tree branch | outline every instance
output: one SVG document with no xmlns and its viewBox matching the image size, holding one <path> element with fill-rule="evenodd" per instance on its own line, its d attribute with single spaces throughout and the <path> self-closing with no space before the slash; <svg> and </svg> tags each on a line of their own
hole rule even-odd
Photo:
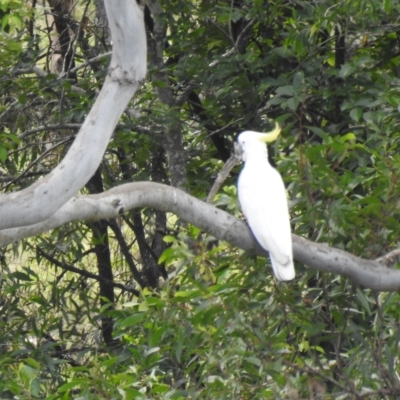
<svg viewBox="0 0 400 400">
<path fill-rule="evenodd" d="M 65 129 L 79 130 L 81 128 L 82 124 L 68 123 L 70 124 L 63 124 L 49 125 L 41 126 L 27 130 L 22 133 L 17 137 L 22 140 L 34 134 L 45 131 L 49 131 Z"/>
<path fill-rule="evenodd" d="M 49 148 L 27 166 L 18 176 L 14 178 L 6 184 L 0 188 L 2 191 L 9 187 L 10 185 L 19 180 L 23 178 L 27 175 L 31 168 L 40 163 L 47 155 L 52 153 L 56 148 L 69 142 L 74 138 L 70 136 L 71 137 L 69 137 L 58 142 Z"/>
<path fill-rule="evenodd" d="M 213 200 L 215 196 L 218 192 L 220 188 L 228 176 L 230 172 L 240 161 L 239 147 L 235 141 L 235 151 L 227 161 L 219 173 L 207 197 L 206 203 L 212 204 Z"/>
<path fill-rule="evenodd" d="M 255 251 L 258 255 L 267 256 L 267 252 L 262 249 L 256 242 L 245 222 L 236 218 L 224 211 L 191 196 L 176 188 L 153 182 L 139 182 L 118 186 L 99 194 L 93 195 L 77 196 L 73 198 L 56 212 L 52 217 L 41 223 L 20 228 L 6 229 L 0 232 L 0 246 L 4 246 L 22 238 L 32 236 L 57 227 L 67 222 L 98 219 L 113 218 L 129 209 L 149 207 L 168 212 L 173 212 L 182 219 L 200 228 L 220 240 L 224 240 L 241 249 Z M 376 261 L 363 259 L 324 244 L 314 243 L 296 235 L 292 235 L 294 256 L 295 260 L 313 269 L 342 275 L 349 278 L 355 283 L 377 291 L 400 291 L 400 270 L 391 269 Z"/>
<path fill-rule="evenodd" d="M 60 207 L 68 201 L 83 187 L 98 168 L 114 129 L 122 113 L 146 74 L 147 45 L 142 11 L 135 1 L 129 0 L 104 0 L 114 44 L 112 59 L 104 85 L 94 105 L 65 157 L 57 167 L 47 176 L 25 189 L 18 192 L 4 194 L 0 196 L 0 229 L 29 225 L 42 221 L 54 214 Z"/>
<path fill-rule="evenodd" d="M 16 75 L 30 74 L 32 73 L 36 74 L 39 78 L 45 78 L 49 75 L 51 74 L 41 69 L 37 66 L 34 66 L 36 65 L 24 68 L 20 68 L 14 71 L 13 74 Z M 85 95 L 87 94 L 85 90 L 75 85 L 71 85 L 71 91 L 81 95 Z"/>
<path fill-rule="evenodd" d="M 53 264 L 67 271 L 73 272 L 85 277 L 88 278 L 103 282 L 114 287 L 133 294 L 139 297 L 141 292 L 129 286 L 118 283 L 103 277 L 81 269 L 60 261 L 45 252 L 37 245 L 36 250 L 39 254 L 45 258 Z"/>
</svg>

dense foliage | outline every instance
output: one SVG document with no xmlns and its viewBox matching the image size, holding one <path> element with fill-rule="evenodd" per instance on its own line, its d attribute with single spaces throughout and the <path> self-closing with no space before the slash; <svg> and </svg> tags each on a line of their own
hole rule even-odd
<svg viewBox="0 0 400 400">
<path fill-rule="evenodd" d="M 21 241 L 2 250 L 0 284 L 0 398 L 5 399 L 270 399 L 280 398 L 391 399 L 400 396 L 400 321 L 398 293 L 373 293 L 337 275 L 318 273 L 298 264 L 295 283 L 276 284 L 267 261 L 217 241 L 168 213 L 147 209 L 128 212 L 119 219 L 69 224 L 42 235 Z M 223 1 L 148 0 L 144 11 L 149 45 L 149 76 L 122 117 L 99 170 L 81 192 L 97 193 L 125 182 L 151 180 L 183 187 L 195 196 L 204 200 L 224 162 L 229 158 L 237 133 L 245 129 L 266 131 L 274 120 L 285 126 L 281 138 L 270 150 L 271 160 L 282 174 L 291 200 L 292 229 L 297 234 L 374 260 L 397 247 L 399 239 L 400 101 L 400 5 L 391 1 L 329 1 L 245 0 Z M 3 192 L 20 190 L 52 170 L 64 155 L 94 101 L 107 71 L 108 56 L 88 61 L 111 50 L 101 1 L 77 1 L 70 14 L 56 9 L 53 3 L 0 0 L 1 29 L 0 34 L 0 181 Z M 69 28 L 69 45 L 58 50 L 64 58 L 63 71 L 52 70 L 51 37 L 59 33 L 44 15 L 51 12 Z M 216 205 L 240 217 L 236 194 L 237 166 L 214 200 Z"/>
</svg>

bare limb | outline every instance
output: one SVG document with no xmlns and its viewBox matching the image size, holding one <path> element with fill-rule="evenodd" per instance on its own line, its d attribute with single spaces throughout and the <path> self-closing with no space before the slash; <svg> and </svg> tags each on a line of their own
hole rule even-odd
<svg viewBox="0 0 400 400">
<path fill-rule="evenodd" d="M 75 73 L 81 69 L 85 68 L 97 62 L 102 59 L 110 57 L 112 54 L 112 52 L 106 52 L 108 53 L 104 53 L 92 58 L 81 64 L 70 70 L 69 73 Z M 61 76 L 65 77 L 66 73 L 65 73 Z"/>
<path fill-rule="evenodd" d="M 60 146 L 69 142 L 73 139 L 73 137 L 69 137 L 65 139 L 60 141 L 59 141 L 54 145 L 45 151 L 37 158 L 28 165 L 23 172 L 21 172 L 18 176 L 14 178 L 2 187 L 1 186 L 0 190 L 4 190 L 8 187 L 13 183 L 17 181 L 26 176 L 30 169 L 34 167 L 36 165 L 49 154 L 53 152 L 54 150 Z"/>
<path fill-rule="evenodd" d="M 232 48 L 222 55 L 222 57 L 227 58 L 228 58 L 236 52 L 241 53 L 243 52 L 242 48 L 244 47 L 244 42 L 246 41 L 249 30 L 253 27 L 257 20 L 253 19 L 248 22 L 248 23 L 241 32 L 238 37 Z M 215 60 L 208 65 L 211 67 L 215 67 L 218 63 L 219 65 L 220 60 Z M 213 21 L 209 20 L 209 22 L 211 22 L 215 25 Z"/>
<path fill-rule="evenodd" d="M 129 286 L 118 283 L 103 277 L 99 275 L 94 274 L 88 271 L 77 268 L 64 262 L 58 260 L 45 252 L 39 247 L 37 245 L 36 250 L 37 252 L 53 264 L 67 271 L 73 272 L 85 277 L 106 283 L 112 286 L 133 294 L 137 296 L 141 295 L 139 291 Z"/>
<path fill-rule="evenodd" d="M 176 188 L 153 182 L 139 182 L 118 186 L 99 194 L 76 196 L 63 206 L 52 216 L 43 222 L 20 228 L 7 229 L 0 231 L 0 246 L 4 246 L 19 239 L 35 235 L 55 228 L 67 222 L 87 220 L 113 218 L 129 209 L 149 207 L 168 212 L 173 212 L 185 221 L 197 226 L 218 239 L 228 242 L 234 246 L 246 250 L 252 250 L 262 256 L 267 256 L 267 252 L 258 245 L 245 222 Z M 400 291 L 400 270 L 392 269 L 373 260 L 366 260 L 327 245 L 312 242 L 296 235 L 292 235 L 294 256 L 295 260 L 315 270 L 334 273 L 347 277 L 357 284 L 378 291 Z"/>
<path fill-rule="evenodd" d="M 81 128 L 82 124 L 77 124 L 71 123 L 69 124 L 62 124 L 50 125 L 38 126 L 40 127 L 30 129 L 25 131 L 19 135 L 18 136 L 19 139 L 24 139 L 29 136 L 33 135 L 33 134 L 45 131 L 64 129 L 68 129 L 77 130 Z"/>
<path fill-rule="evenodd" d="M 83 187 L 98 168 L 115 127 L 123 111 L 145 77 L 146 73 L 147 45 L 142 11 L 135 1 L 129 0 L 104 0 L 114 43 L 113 54 L 107 76 L 101 91 L 95 103 L 67 154 L 58 166 L 47 176 L 25 189 L 18 192 L 4 194 L 0 195 L 0 229 L 35 224 L 48 218 L 67 202 Z"/>
</svg>

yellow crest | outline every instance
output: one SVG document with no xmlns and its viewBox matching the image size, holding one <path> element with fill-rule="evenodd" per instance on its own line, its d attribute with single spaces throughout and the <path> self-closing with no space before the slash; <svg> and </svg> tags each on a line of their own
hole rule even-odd
<svg viewBox="0 0 400 400">
<path fill-rule="evenodd" d="M 275 141 L 279 135 L 281 131 L 281 129 L 278 123 L 275 123 L 275 128 L 270 132 L 261 134 L 259 137 L 259 140 L 268 143 Z"/>
</svg>

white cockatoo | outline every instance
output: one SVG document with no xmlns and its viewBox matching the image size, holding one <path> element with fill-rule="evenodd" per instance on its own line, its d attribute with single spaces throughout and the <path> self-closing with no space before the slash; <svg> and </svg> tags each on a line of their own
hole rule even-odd
<svg viewBox="0 0 400 400">
<path fill-rule="evenodd" d="M 238 138 L 238 142 L 244 166 L 240 174 L 238 182 L 238 196 L 242 210 L 255 237 L 261 246 L 269 252 L 273 270 L 277 279 L 282 281 L 291 280 L 296 276 L 293 262 L 291 230 L 286 191 L 282 178 L 278 171 L 269 164 L 266 143 L 276 140 L 281 130 L 277 123 L 275 129 L 268 133 L 261 133 L 253 131 L 243 131 Z"/>
</svg>

